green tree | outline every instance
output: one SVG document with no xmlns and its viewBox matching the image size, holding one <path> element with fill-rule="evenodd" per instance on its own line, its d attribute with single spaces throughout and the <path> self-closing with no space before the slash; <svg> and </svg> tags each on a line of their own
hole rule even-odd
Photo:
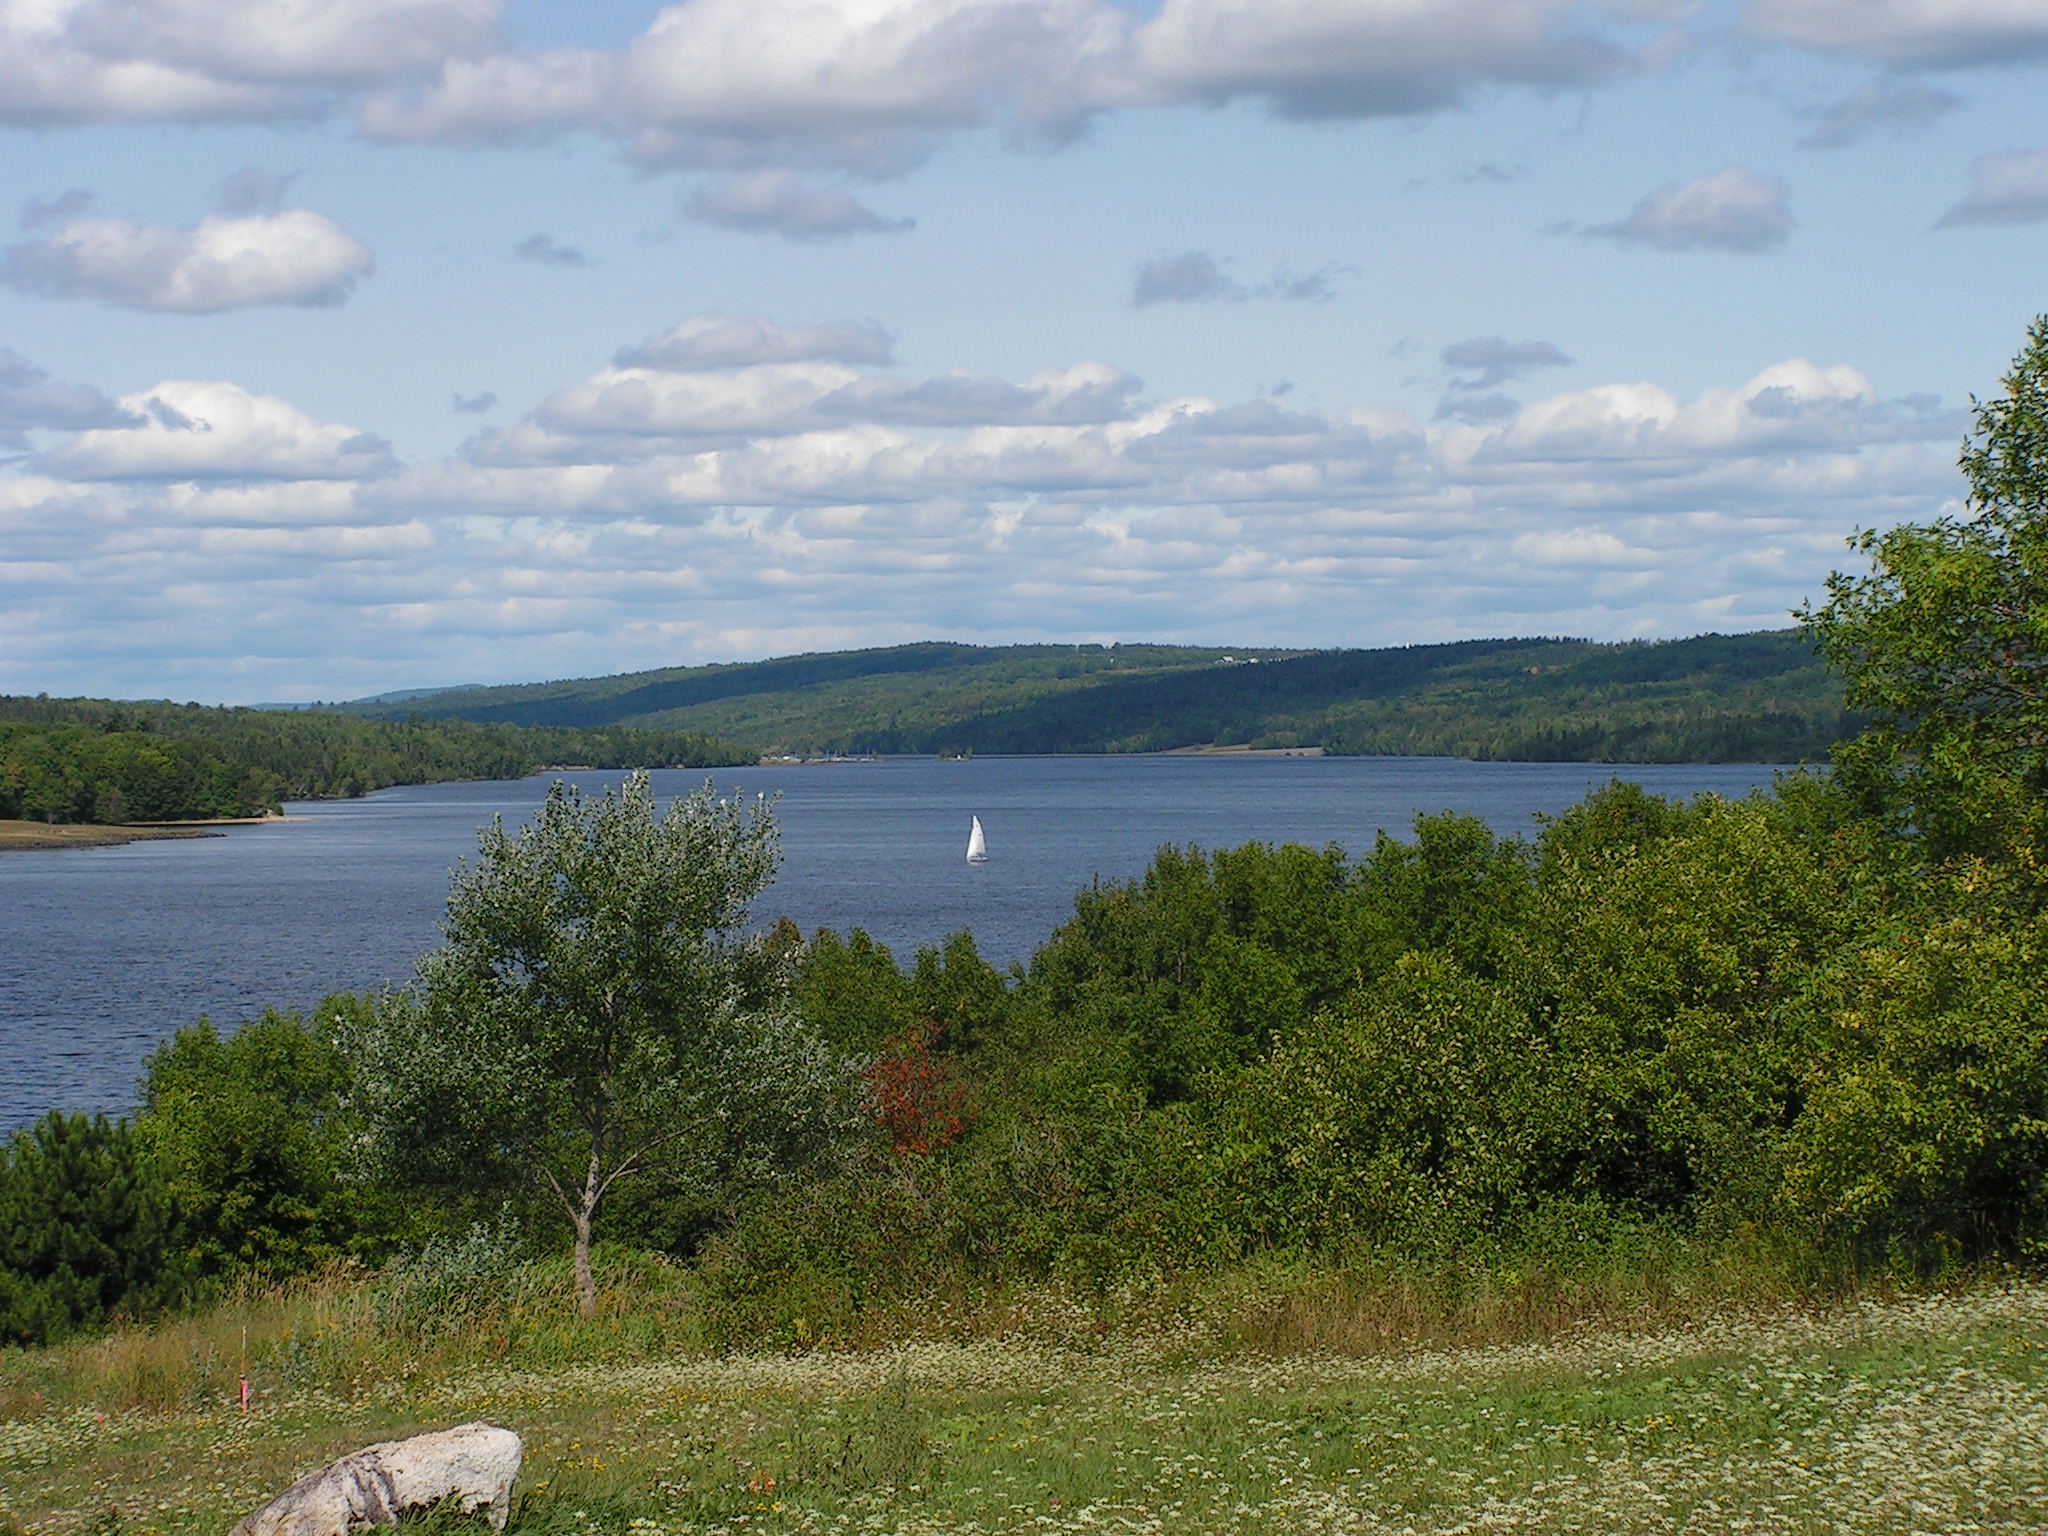
<svg viewBox="0 0 2048 1536">
<path fill-rule="evenodd" d="M 168 1183 L 178 1211 L 180 1238 L 187 1260 L 200 1274 L 217 1275 L 247 1269 L 275 1275 L 295 1274 L 342 1255 L 370 1251 L 400 1223 L 391 1192 L 355 1175 L 354 1150 L 363 1129 L 351 1106 L 348 1065 L 335 1040 L 343 1018 L 362 1015 L 369 1005 L 351 996 L 329 998 L 311 1019 L 272 1010 L 223 1037 L 206 1019 L 180 1030 L 147 1059 L 135 1134 Z"/>
<path fill-rule="evenodd" d="M 1871 558 L 1870 574 L 1830 576 L 1827 603 L 1798 614 L 1828 661 L 1846 675 L 1848 705 L 1876 713 L 1875 727 L 1835 752 L 1836 772 L 1865 802 L 1939 858 L 1960 854 L 2010 856 L 2039 879 L 2048 819 L 2048 534 L 2048 315 L 2036 319 L 1997 399 L 1979 404 L 1959 462 L 1969 487 L 1969 515 L 1859 534 L 1851 544 Z"/>
<path fill-rule="evenodd" d="M 53 1111 L 0 1147 L 0 1341 L 37 1344 L 122 1313 L 136 1315 L 153 1310 L 176 1297 L 181 1281 L 169 1252 L 170 1204 L 164 1185 L 138 1149 L 128 1122 Z"/>
<path fill-rule="evenodd" d="M 534 821 L 513 834 L 497 821 L 481 835 L 478 862 L 455 873 L 440 948 L 423 958 L 415 987 L 384 999 L 351 1043 L 377 1152 L 414 1176 L 460 1184 L 510 1176 L 530 1179 L 573 1228 L 575 1284 L 584 1316 L 596 1309 L 590 1255 L 594 1218 L 620 1180 L 645 1176 L 705 1201 L 798 1154 L 835 1125 L 846 1072 L 790 1007 L 787 953 L 742 935 L 750 902 L 771 880 L 779 853 L 769 804 L 714 797 L 708 785 L 660 813 L 646 774 L 595 800 L 557 781 Z"/>
</svg>

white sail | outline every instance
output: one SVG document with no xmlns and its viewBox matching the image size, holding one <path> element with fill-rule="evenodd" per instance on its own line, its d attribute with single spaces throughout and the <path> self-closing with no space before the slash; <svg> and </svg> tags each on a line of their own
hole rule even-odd
<svg viewBox="0 0 2048 1536">
<path fill-rule="evenodd" d="M 971 828 L 966 855 L 967 861 L 975 863 L 985 862 L 988 857 L 983 829 L 977 815 L 971 818 Z"/>
</svg>

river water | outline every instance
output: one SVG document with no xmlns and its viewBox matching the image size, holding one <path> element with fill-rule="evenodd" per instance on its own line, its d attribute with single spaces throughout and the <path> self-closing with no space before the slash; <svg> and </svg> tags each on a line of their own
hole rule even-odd
<svg viewBox="0 0 2048 1536">
<path fill-rule="evenodd" d="M 784 860 L 779 878 L 755 906 L 756 919 L 792 918 L 803 930 L 864 928 L 908 963 L 916 947 L 970 928 L 985 956 L 1000 965 L 1027 960 L 1091 880 L 1139 875 L 1162 843 L 1221 848 L 1255 840 L 1368 851 L 1381 830 L 1405 836 L 1417 814 L 1453 808 L 1481 816 L 1501 834 L 1524 834 L 1614 776 L 1627 777 L 1662 795 L 1742 795 L 1771 781 L 1770 766 L 1510 764 L 1437 759 L 1148 756 L 886 761 L 719 770 L 717 789 L 775 794 Z M 391 789 L 354 801 L 292 804 L 287 821 L 227 830 L 224 836 L 93 849 L 0 854 L 0 1132 L 25 1124 L 48 1109 L 126 1111 L 144 1058 L 161 1039 L 203 1015 L 225 1026 L 273 1008 L 308 1008 L 330 993 L 405 982 L 419 953 L 435 945 L 452 867 L 475 852 L 477 830 L 498 815 L 513 825 L 533 813 L 551 778 Z M 991 857 L 979 866 L 964 859 L 970 816 L 983 820 Z M 694 789 L 703 772 L 656 773 L 662 796 Z M 598 792 L 622 775 L 580 771 L 561 775 Z"/>
</svg>

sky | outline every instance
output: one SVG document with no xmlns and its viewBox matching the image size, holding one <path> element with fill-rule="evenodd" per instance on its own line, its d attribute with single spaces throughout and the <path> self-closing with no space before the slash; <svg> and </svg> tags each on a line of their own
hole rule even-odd
<svg viewBox="0 0 2048 1536">
<path fill-rule="evenodd" d="M 0 692 L 244 703 L 337 700 L 408 687 L 539 680 L 929 639 L 1371 647 L 1505 634 L 1643 638 L 1780 627 L 1856 557 L 1854 533 L 1963 511 L 1956 446 L 2048 301 L 2048 0 L 679 0 L 0 0 Z"/>
</svg>

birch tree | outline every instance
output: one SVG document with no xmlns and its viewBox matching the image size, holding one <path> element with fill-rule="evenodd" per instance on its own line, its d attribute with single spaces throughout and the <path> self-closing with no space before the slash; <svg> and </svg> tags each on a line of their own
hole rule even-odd
<svg viewBox="0 0 2048 1536">
<path fill-rule="evenodd" d="M 481 834 L 477 860 L 454 873 L 441 946 L 421 960 L 413 988 L 387 997 L 353 1042 L 377 1153 L 391 1171 L 438 1182 L 473 1185 L 509 1175 L 530 1180 L 573 1229 L 575 1288 L 583 1316 L 594 1315 L 596 1295 L 590 1260 L 593 1230 L 606 1197 L 622 1181 L 660 1171 L 667 1182 L 710 1186 L 740 1170 L 769 1164 L 806 1136 L 829 1132 L 846 1074 L 788 1006 L 786 969 L 767 946 L 743 935 L 750 903 L 771 880 L 780 853 L 770 804 L 716 797 L 707 785 L 660 812 L 646 773 L 595 799 L 557 781 L 533 822 L 509 833 L 499 819 Z"/>
</svg>

